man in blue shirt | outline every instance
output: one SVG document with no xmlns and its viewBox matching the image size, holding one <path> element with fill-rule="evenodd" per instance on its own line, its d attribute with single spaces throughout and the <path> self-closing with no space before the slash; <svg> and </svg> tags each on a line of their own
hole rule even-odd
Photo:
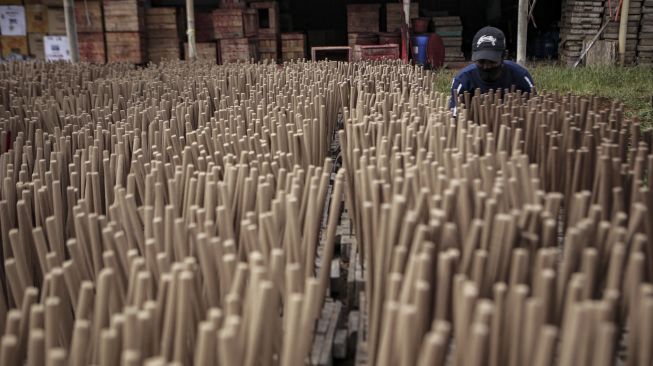
<svg viewBox="0 0 653 366">
<path fill-rule="evenodd" d="M 451 90 L 451 98 L 449 106 L 456 115 L 457 105 L 457 97 L 467 91 L 473 94 L 476 88 L 480 88 L 481 93 L 486 93 L 490 90 L 510 89 L 514 86 L 516 90 L 535 94 L 535 87 L 532 77 L 525 68 L 511 61 L 503 60 L 505 48 L 505 37 L 502 31 L 496 28 L 487 26 L 478 31 L 474 37 L 472 48 L 472 59 L 473 63 L 461 70 L 453 79 Z"/>
</svg>

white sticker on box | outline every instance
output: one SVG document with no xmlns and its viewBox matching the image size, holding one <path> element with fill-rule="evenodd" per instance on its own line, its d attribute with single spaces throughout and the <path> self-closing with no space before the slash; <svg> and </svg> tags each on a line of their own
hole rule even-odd
<svg viewBox="0 0 653 366">
<path fill-rule="evenodd" d="M 70 52 L 68 40 L 66 36 L 44 36 L 45 59 L 48 61 L 71 61 L 71 52 Z"/>
<path fill-rule="evenodd" d="M 17 6 L 0 6 L 0 34 L 7 36 L 26 36 L 26 25 L 25 10 L 23 6 Z"/>
</svg>

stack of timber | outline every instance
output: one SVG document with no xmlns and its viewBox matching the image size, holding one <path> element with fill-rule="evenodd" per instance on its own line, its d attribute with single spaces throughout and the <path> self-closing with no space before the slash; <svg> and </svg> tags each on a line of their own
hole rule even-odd
<svg viewBox="0 0 653 366">
<path fill-rule="evenodd" d="M 104 20 L 106 32 L 106 38 L 107 58 L 109 62 L 127 62 L 137 64 L 141 64 L 147 62 L 147 42 L 145 34 L 145 16 L 144 5 L 141 0 L 103 0 Z"/>
<path fill-rule="evenodd" d="M 180 56 L 181 39 L 179 33 L 179 21 L 177 8 L 173 7 L 158 7 L 156 8 L 149 8 L 146 10 L 147 48 L 148 57 L 151 62 L 159 63 L 163 60 L 178 60 Z"/>
<path fill-rule="evenodd" d="M 641 65 L 653 66 L 653 0 L 642 0 L 640 27 L 638 36 L 637 55 L 637 62 Z"/>
<path fill-rule="evenodd" d="M 222 63 L 242 61 L 258 60 L 259 56 L 258 36 L 258 12 L 254 9 L 228 8 L 224 9 L 216 9 L 212 13 L 214 32 L 215 38 L 218 39 L 220 60 Z"/>
<path fill-rule="evenodd" d="M 604 11 L 604 5 L 603 0 L 567 0 L 562 13 L 560 32 L 560 41 L 559 50 L 560 60 L 565 64 L 569 65 L 575 63 L 580 56 L 583 48 L 583 44 L 586 38 L 595 36 L 601 28 Z"/>
<path fill-rule="evenodd" d="M 437 16 L 432 19 L 435 26 L 435 33 L 441 37 L 445 48 L 445 62 L 461 62 L 465 60 L 462 50 L 462 31 L 463 29 L 460 17 L 456 16 Z"/>
<path fill-rule="evenodd" d="M 633 65 L 636 61 L 638 43 L 638 35 L 640 27 L 640 22 L 642 10 L 642 0 L 630 0 L 629 11 L 627 23 L 626 36 L 626 42 L 625 65 Z M 601 36 L 602 39 L 618 43 L 620 22 L 618 18 L 615 22 L 614 18 L 618 8 L 620 16 L 622 14 L 620 9 L 614 3 L 606 1 L 603 18 L 603 22 L 609 22 Z M 619 60 L 619 55 L 617 54 L 616 62 Z M 586 40 L 593 37 L 587 36 Z M 610 17 L 612 13 L 612 22 Z"/>
<path fill-rule="evenodd" d="M 106 51 L 104 33 L 104 26 L 102 12 L 102 5 L 100 1 L 79 1 L 75 3 L 75 14 L 79 51 L 80 61 L 102 64 L 106 63 Z"/>
<path fill-rule="evenodd" d="M 403 4 L 399 3 L 385 3 L 386 13 L 386 32 L 396 32 L 401 30 L 403 8 Z M 410 24 L 410 19 L 417 18 L 419 15 L 419 4 L 416 2 L 411 2 L 410 7 L 409 22 Z"/>
<path fill-rule="evenodd" d="M 43 37 L 48 31 L 48 23 L 47 6 L 40 4 L 25 4 L 25 10 L 27 26 L 27 36 L 29 48 L 29 55 L 35 59 L 42 60 L 45 58 L 44 53 L 44 44 Z"/>
<path fill-rule="evenodd" d="M 306 56 L 306 35 L 302 33 L 294 32 L 288 33 L 282 33 L 281 36 L 282 60 L 284 61 L 291 61 L 297 59 L 304 59 Z"/>
<path fill-rule="evenodd" d="M 260 60 L 269 60 L 276 63 L 280 57 L 280 20 L 279 5 L 277 1 L 261 1 L 251 3 L 249 7 L 256 11 L 258 19 L 258 33 Z"/>
</svg>

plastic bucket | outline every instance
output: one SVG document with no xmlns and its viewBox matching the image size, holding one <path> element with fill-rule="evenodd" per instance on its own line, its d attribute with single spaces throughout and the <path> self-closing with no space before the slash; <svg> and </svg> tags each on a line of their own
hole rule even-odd
<svg viewBox="0 0 653 366">
<path fill-rule="evenodd" d="M 416 64 L 423 65 L 427 65 L 428 61 L 427 54 L 428 44 L 430 36 L 428 33 L 423 35 L 414 35 L 411 39 L 411 50 L 413 59 Z"/>
</svg>

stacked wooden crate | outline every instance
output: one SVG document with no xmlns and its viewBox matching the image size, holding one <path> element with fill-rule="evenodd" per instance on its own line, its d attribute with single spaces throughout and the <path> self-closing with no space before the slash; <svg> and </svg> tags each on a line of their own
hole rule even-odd
<svg viewBox="0 0 653 366">
<path fill-rule="evenodd" d="M 269 60 L 275 62 L 277 62 L 279 58 L 280 40 L 280 21 L 279 6 L 277 1 L 264 1 L 260 2 L 253 2 L 249 6 L 257 12 L 258 22 L 258 29 L 259 51 L 261 60 Z"/>
<path fill-rule="evenodd" d="M 215 34 L 211 10 L 206 10 L 195 8 L 195 24 L 196 46 L 196 55 L 198 59 L 210 59 L 217 63 L 217 43 L 215 40 Z M 184 45 L 184 50 L 187 60 L 190 53 L 187 41 Z"/>
<path fill-rule="evenodd" d="M 396 32 L 401 29 L 403 8 L 403 3 L 386 3 L 386 32 Z M 415 2 L 411 2 L 410 9 L 409 20 L 413 18 L 417 18 L 419 15 L 419 4 Z"/>
<path fill-rule="evenodd" d="M 104 0 L 103 5 L 106 34 L 107 58 L 109 62 L 126 62 L 140 64 L 147 62 L 147 53 L 145 31 L 145 20 L 143 3 L 139 0 Z"/>
<path fill-rule="evenodd" d="M 380 4 L 349 4 L 347 7 L 347 21 L 348 45 L 353 48 L 356 44 L 369 45 L 378 43 L 378 39 L 374 40 L 379 31 L 380 9 Z"/>
<path fill-rule="evenodd" d="M 44 44 L 43 40 L 44 36 L 48 31 L 48 23 L 47 6 L 40 4 L 27 4 L 25 7 L 27 26 L 27 34 L 29 49 L 29 55 L 36 59 L 44 59 Z"/>
<path fill-rule="evenodd" d="M 627 22 L 626 37 L 626 43 L 625 64 L 629 65 L 634 64 L 637 56 L 638 34 L 642 8 L 642 0 L 630 0 L 629 13 Z M 611 21 L 610 16 L 611 16 L 610 5 L 612 8 L 612 14 L 614 17 L 616 4 L 606 1 L 603 18 L 603 24 L 609 22 L 606 27 L 601 36 L 603 40 L 618 42 L 620 21 Z M 585 40 L 587 44 L 595 35 L 587 35 Z"/>
<path fill-rule="evenodd" d="M 462 51 L 462 33 L 463 29 L 460 17 L 456 16 L 438 16 L 433 18 L 433 20 L 435 27 L 435 31 L 442 39 L 445 49 L 445 62 L 460 62 L 465 61 L 463 52 Z"/>
<path fill-rule="evenodd" d="M 220 57 L 222 63 L 241 61 L 258 60 L 258 15 L 257 11 L 253 9 L 231 8 L 220 8 L 212 12 L 215 37 L 219 41 Z"/>
<path fill-rule="evenodd" d="M 147 34 L 148 56 L 150 61 L 157 63 L 163 60 L 176 60 L 180 58 L 180 48 L 181 40 L 179 34 L 179 24 L 177 7 L 162 7 L 160 8 L 148 8 L 146 11 L 146 24 Z"/>
<path fill-rule="evenodd" d="M 597 34 L 602 24 L 602 19 L 604 8 L 603 0 L 567 0 L 562 13 L 560 32 L 560 38 L 561 40 L 559 50 L 560 60 L 566 64 L 573 64 L 580 56 L 585 38 L 593 36 Z"/>
<path fill-rule="evenodd" d="M 281 36 L 282 60 L 285 61 L 290 61 L 296 59 L 302 59 L 306 57 L 306 35 L 302 33 L 282 33 Z"/>
<path fill-rule="evenodd" d="M 104 29 L 102 13 L 102 5 L 100 1 L 78 1 L 75 5 L 75 14 L 79 51 L 80 61 L 102 64 L 106 63 L 106 51 L 104 35 Z"/>
<path fill-rule="evenodd" d="M 642 2 L 641 13 L 640 28 L 638 36 L 637 57 L 638 64 L 642 65 L 653 66 L 653 0 L 645 0 Z"/>
<path fill-rule="evenodd" d="M 29 55 L 25 13 L 25 8 L 19 4 L 8 4 L 0 7 L 0 13 L 2 18 L 0 21 L 0 33 L 1 55 L 6 58 L 10 57 L 20 59 Z M 8 1 L 11 3 L 14 1 Z"/>
</svg>

